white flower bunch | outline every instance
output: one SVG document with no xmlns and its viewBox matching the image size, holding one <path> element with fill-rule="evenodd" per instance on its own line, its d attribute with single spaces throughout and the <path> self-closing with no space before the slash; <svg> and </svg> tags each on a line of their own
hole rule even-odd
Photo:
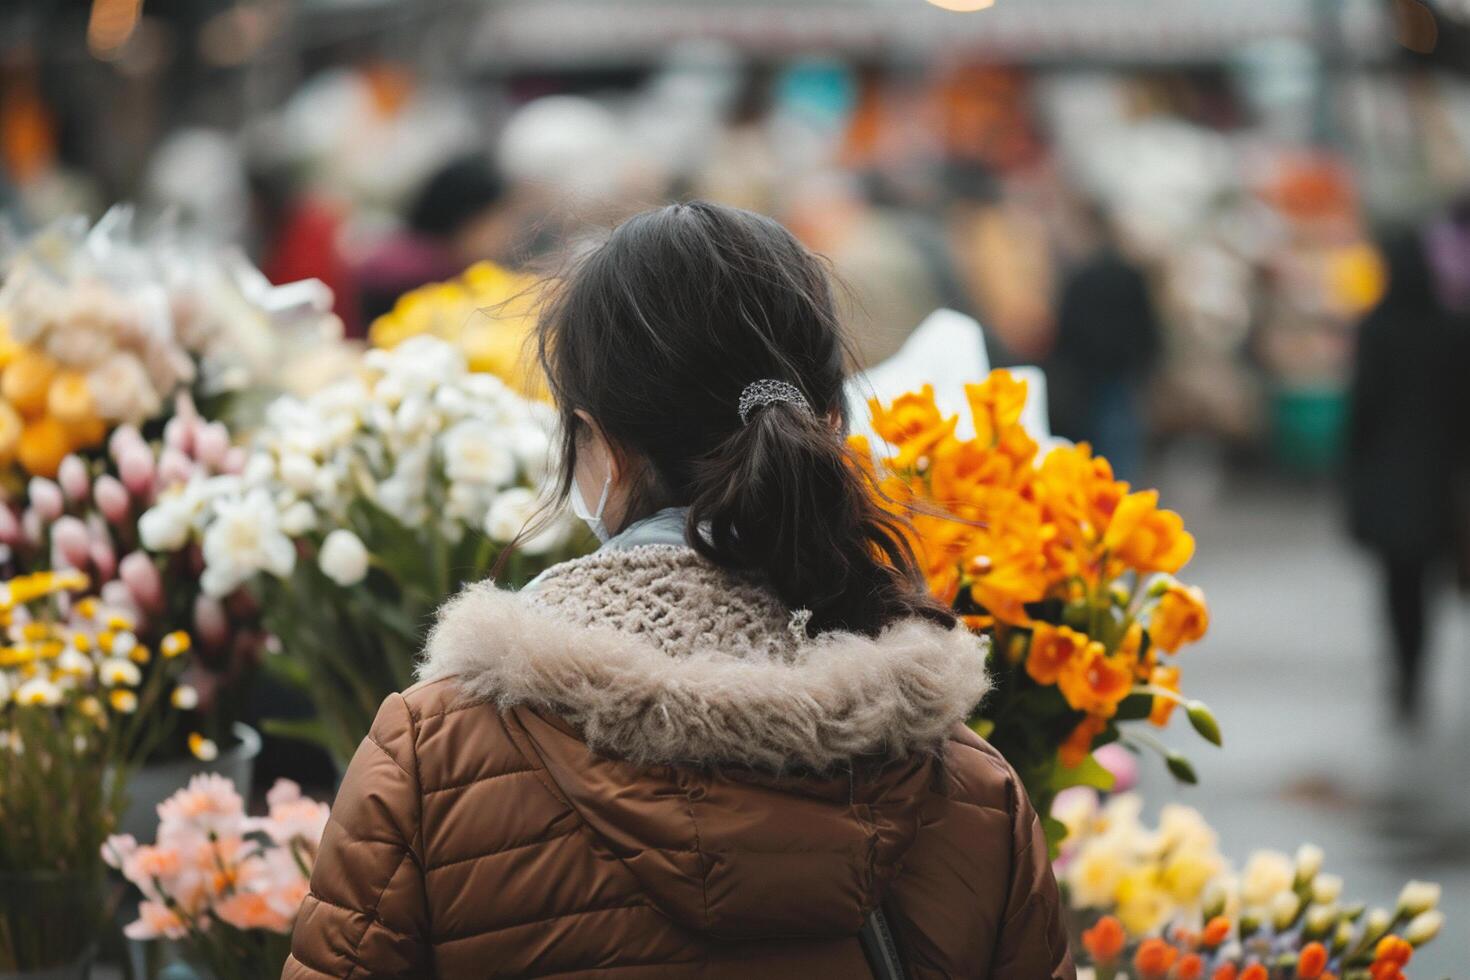
<svg viewBox="0 0 1470 980">
<path fill-rule="evenodd" d="M 421 540 L 437 538 L 452 548 L 472 533 L 483 533 L 496 545 L 508 544 L 535 514 L 538 493 L 549 469 L 551 410 L 521 397 L 494 376 L 470 372 L 459 349 L 426 335 L 409 340 L 391 351 L 373 350 L 365 354 L 361 371 L 306 398 L 282 397 L 270 405 L 241 474 L 200 479 L 161 497 L 139 522 L 143 542 L 150 550 L 171 551 L 193 535 L 201 541 L 205 567 L 200 585 L 209 595 L 225 595 L 261 571 L 283 579 L 292 573 L 298 555 L 293 539 L 323 535 L 317 558 L 325 575 L 344 587 L 362 580 L 372 562 L 372 541 L 364 542 L 364 508 L 381 512 Z M 521 546 L 525 554 L 544 555 L 566 543 L 569 524 L 561 515 Z"/>
</svg>

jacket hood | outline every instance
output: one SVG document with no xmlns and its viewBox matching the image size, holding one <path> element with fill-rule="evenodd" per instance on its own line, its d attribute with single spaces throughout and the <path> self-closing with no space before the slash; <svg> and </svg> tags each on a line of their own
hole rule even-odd
<svg viewBox="0 0 1470 980">
<path fill-rule="evenodd" d="M 688 928 L 723 939 L 853 936 L 882 894 L 925 819 L 921 810 L 939 776 L 938 748 L 955 723 L 963 719 L 987 690 L 984 643 L 962 628 L 950 630 L 919 620 L 896 624 L 874 638 L 841 632 L 807 639 L 801 621 L 755 584 L 712 566 L 688 548 L 658 545 L 596 554 L 552 569 L 531 594 L 516 595 L 484 585 L 471 586 L 443 609 L 419 671 L 424 680 L 453 676 L 464 697 L 498 704 L 521 751 L 544 774 L 546 787 L 575 810 L 605 848 L 623 862 L 658 909 Z"/>
<path fill-rule="evenodd" d="M 801 612 L 792 613 L 756 584 L 715 567 L 688 548 L 658 545 L 595 554 L 553 568 L 529 595 L 509 592 L 485 583 L 470 586 L 442 609 L 418 671 L 423 681 L 454 675 L 467 699 L 550 709 L 576 727 L 591 747 L 638 764 L 735 765 L 773 772 L 799 770 L 824 772 L 864 755 L 895 758 L 938 745 L 955 722 L 962 721 L 988 690 L 985 642 L 962 627 L 948 629 L 917 619 L 894 624 L 875 637 L 837 631 L 806 639 Z"/>
</svg>

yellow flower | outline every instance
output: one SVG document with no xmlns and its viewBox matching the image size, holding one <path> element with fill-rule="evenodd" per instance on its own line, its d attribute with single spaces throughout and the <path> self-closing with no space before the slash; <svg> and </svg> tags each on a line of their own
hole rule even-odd
<svg viewBox="0 0 1470 980">
<path fill-rule="evenodd" d="M 53 707 L 61 703 L 63 696 L 62 689 L 46 678 L 34 677 L 18 687 L 13 697 L 16 703 L 25 706 Z"/>
<path fill-rule="evenodd" d="M 9 464 L 15 456 L 24 424 L 22 418 L 8 402 L 0 400 L 0 464 Z"/>
<path fill-rule="evenodd" d="M 189 735 L 187 741 L 190 752 L 198 759 L 206 762 L 215 760 L 218 756 L 218 749 L 216 743 L 197 732 Z"/>
<path fill-rule="evenodd" d="M 1174 909 L 1174 904 L 1165 890 L 1161 887 L 1153 868 L 1137 868 L 1126 874 L 1118 886 L 1116 915 L 1131 935 L 1140 936 L 1151 934 L 1161 927 Z"/>
<path fill-rule="evenodd" d="M 129 690 L 121 688 L 112 691 L 109 696 L 109 700 L 114 710 L 124 714 L 130 714 L 137 710 L 138 700 L 135 694 Z"/>
<path fill-rule="evenodd" d="M 0 381 L 0 392 L 16 411 L 28 419 L 39 418 L 46 410 L 48 391 L 58 367 L 50 358 L 30 347 L 22 347 L 5 368 Z"/>
<path fill-rule="evenodd" d="M 935 402 L 932 385 L 926 385 L 920 392 L 903 394 L 886 411 L 876 399 L 870 401 L 874 431 L 897 450 L 896 454 L 885 461 L 893 470 L 902 471 L 913 468 L 943 440 L 952 435 L 958 423 L 958 417 L 943 418 Z"/>
<path fill-rule="evenodd" d="M 1067 869 L 1067 880 L 1072 897 L 1077 905 L 1084 908 L 1107 908 L 1116 904 L 1119 886 L 1128 872 L 1128 863 L 1120 840 L 1104 836 L 1086 843 Z"/>
<path fill-rule="evenodd" d="M 1157 509 L 1158 493 L 1155 489 L 1128 494 L 1120 501 L 1109 522 L 1103 540 L 1103 545 L 1111 557 L 1140 573 L 1163 572 L 1174 573 L 1194 555 L 1194 539 L 1183 527 L 1183 521 L 1177 513 Z"/>
<path fill-rule="evenodd" d="M 1107 655 L 1102 643 L 1093 641 L 1082 654 L 1069 660 L 1058 674 L 1057 687 L 1072 709 L 1107 718 L 1113 716 L 1119 703 L 1131 690 L 1133 682 L 1132 665 L 1123 657 Z"/>
<path fill-rule="evenodd" d="M 39 476 L 54 477 L 63 458 L 84 443 L 77 439 L 60 420 L 50 416 L 46 416 L 27 422 L 20 436 L 17 448 L 17 458 L 26 471 Z"/>
<path fill-rule="evenodd" d="M 1266 909 L 1279 893 L 1292 890 L 1295 876 L 1294 864 L 1286 854 L 1272 850 L 1263 850 L 1253 853 L 1249 858 L 1241 877 L 1240 895 L 1243 905 L 1249 909 Z"/>
<path fill-rule="evenodd" d="M 1149 678 L 1151 685 L 1171 691 L 1177 694 L 1180 689 L 1180 669 L 1172 666 L 1155 666 Z M 1153 724 L 1159 727 L 1166 726 L 1173 711 L 1177 704 L 1175 700 L 1167 697 L 1154 695 L 1149 720 Z"/>
<path fill-rule="evenodd" d="M 197 689 L 187 684 L 179 684 L 172 692 L 170 696 L 170 702 L 177 710 L 192 710 L 198 706 L 199 700 Z"/>
<path fill-rule="evenodd" d="M 191 636 L 185 631 L 176 631 L 168 634 L 163 638 L 160 644 L 160 650 L 164 658 L 171 659 L 188 652 L 191 647 Z"/>
<path fill-rule="evenodd" d="M 1154 644 L 1167 652 L 1174 653 L 1183 645 L 1197 641 L 1206 634 L 1209 624 L 1209 612 L 1202 589 L 1171 581 L 1150 617 L 1149 632 Z"/>
<path fill-rule="evenodd" d="M 98 675 L 100 682 L 110 687 L 122 685 L 134 687 L 141 683 L 142 676 L 138 666 L 129 660 L 117 657 L 104 659 L 98 666 Z"/>
</svg>

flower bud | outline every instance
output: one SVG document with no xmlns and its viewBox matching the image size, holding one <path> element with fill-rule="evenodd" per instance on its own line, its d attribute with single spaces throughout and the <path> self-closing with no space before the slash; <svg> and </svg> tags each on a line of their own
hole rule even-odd
<svg viewBox="0 0 1470 980">
<path fill-rule="evenodd" d="M 1354 933 L 1352 923 L 1345 919 L 1337 925 L 1331 944 L 1331 949 L 1334 954 L 1342 953 L 1352 941 Z"/>
<path fill-rule="evenodd" d="M 99 509 L 107 520 L 114 524 L 122 524 L 128 519 L 130 508 L 130 499 L 126 488 L 113 476 L 105 474 L 98 477 L 93 488 L 93 495 Z"/>
<path fill-rule="evenodd" d="M 1340 898 L 1344 880 L 1338 875 L 1326 874 L 1319 874 L 1313 879 L 1311 893 L 1312 899 L 1319 904 L 1329 905 L 1334 903 Z"/>
<path fill-rule="evenodd" d="M 1216 746 L 1222 746 L 1223 742 L 1218 722 L 1211 711 L 1203 702 L 1196 700 L 1190 700 L 1185 704 L 1187 716 L 1193 728 L 1205 739 Z"/>
<path fill-rule="evenodd" d="M 1443 912 L 1437 909 L 1430 909 L 1415 916 L 1409 923 L 1404 932 L 1403 937 L 1406 941 L 1416 947 L 1424 945 L 1434 939 L 1442 929 L 1445 919 Z"/>
<path fill-rule="evenodd" d="M 185 484 L 194 473 L 195 465 L 191 458 L 173 447 L 165 447 L 159 456 L 157 471 L 157 483 L 160 490 Z"/>
<path fill-rule="evenodd" d="M 1178 581 L 1173 576 L 1161 574 L 1152 579 L 1148 587 L 1146 595 L 1151 599 L 1161 598 Z"/>
<path fill-rule="evenodd" d="M 1327 936 L 1334 928 L 1338 920 L 1339 911 L 1335 904 L 1315 904 L 1308 907 L 1304 918 L 1303 931 L 1308 938 L 1319 939 Z"/>
<path fill-rule="evenodd" d="M 159 572 L 151 556 L 141 551 L 134 551 L 125 556 L 120 562 L 118 570 L 120 580 L 124 583 L 138 608 L 150 613 L 162 612 L 164 606 L 163 583 Z"/>
<path fill-rule="evenodd" d="M 222 422 L 212 422 L 199 427 L 195 436 L 195 457 L 207 466 L 217 469 L 221 468 L 231 448 L 229 431 Z"/>
<path fill-rule="evenodd" d="M 90 479 L 86 465 L 81 458 L 73 454 L 68 454 L 61 462 L 58 473 L 58 481 L 66 497 L 73 502 L 81 502 L 86 501 L 90 487 Z"/>
<path fill-rule="evenodd" d="M 1197 784 L 1198 778 L 1189 760 L 1178 753 L 1170 752 L 1165 758 L 1166 765 L 1171 774 L 1180 782 L 1190 785 Z"/>
<path fill-rule="evenodd" d="M 69 515 L 62 515 L 51 525 L 51 542 L 56 565 L 86 570 L 88 568 L 90 539 L 86 527 L 80 519 Z"/>
<path fill-rule="evenodd" d="M 1247 938 L 1260 930 L 1263 920 L 1259 910 L 1253 909 L 1241 913 L 1239 924 L 1239 935 L 1243 938 Z"/>
<path fill-rule="evenodd" d="M 1321 847 L 1311 843 L 1304 843 L 1299 848 L 1296 855 L 1296 879 L 1298 883 L 1304 884 L 1313 880 L 1321 870 L 1326 856 Z"/>
<path fill-rule="evenodd" d="M 1434 883 L 1412 880 L 1403 887 L 1398 900 L 1397 910 L 1401 915 L 1412 917 L 1435 908 L 1438 904 L 1441 896 L 1441 885 Z"/>
<path fill-rule="evenodd" d="M 1277 894 L 1272 900 L 1270 908 L 1270 913 L 1273 926 L 1278 932 L 1282 932 L 1290 928 L 1298 916 L 1301 910 L 1301 901 L 1294 892 L 1284 891 Z"/>
<path fill-rule="evenodd" d="M 145 500 L 151 499 L 154 491 L 155 461 L 153 453 L 149 447 L 141 441 L 135 444 L 129 444 L 120 449 L 117 462 L 119 475 L 124 485 L 133 495 Z"/>
<path fill-rule="evenodd" d="M 32 509 L 45 522 L 55 521 L 64 511 L 65 503 L 61 488 L 53 481 L 39 477 L 31 478 L 28 487 L 28 497 Z"/>
<path fill-rule="evenodd" d="M 1365 947 L 1371 946 L 1379 941 L 1388 931 L 1392 924 L 1394 916 L 1385 909 L 1375 908 L 1368 912 L 1364 923 L 1362 940 L 1360 944 Z"/>
</svg>

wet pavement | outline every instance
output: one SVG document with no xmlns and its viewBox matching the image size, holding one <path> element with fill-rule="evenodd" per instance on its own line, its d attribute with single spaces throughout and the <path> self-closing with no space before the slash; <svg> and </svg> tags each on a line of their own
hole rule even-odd
<svg viewBox="0 0 1470 980">
<path fill-rule="evenodd" d="M 1326 870 L 1346 877 L 1345 899 L 1392 906 L 1402 883 L 1412 877 L 1441 882 L 1447 925 L 1439 940 L 1418 954 L 1408 974 L 1415 978 L 1470 978 L 1470 755 L 1470 602 L 1453 591 L 1447 578 L 1435 614 L 1425 710 L 1413 732 L 1392 725 L 1386 696 L 1388 676 L 1376 568 L 1344 538 L 1338 502 L 1329 485 L 1225 480 L 1212 458 L 1182 455 L 1157 467 L 1164 504 L 1180 511 L 1198 538 L 1197 557 L 1181 576 L 1205 589 L 1212 609 L 1212 628 L 1205 642 L 1180 654 L 1186 694 L 1208 701 L 1224 729 L 1225 749 L 1213 749 L 1177 723 L 1165 737 L 1195 760 L 1201 785 L 1179 788 L 1153 760 L 1145 760 L 1141 785 L 1152 812 L 1171 797 L 1199 808 L 1219 832 L 1224 852 L 1240 864 L 1251 849 L 1266 846 L 1289 851 L 1310 839 L 1327 851 Z"/>
</svg>

